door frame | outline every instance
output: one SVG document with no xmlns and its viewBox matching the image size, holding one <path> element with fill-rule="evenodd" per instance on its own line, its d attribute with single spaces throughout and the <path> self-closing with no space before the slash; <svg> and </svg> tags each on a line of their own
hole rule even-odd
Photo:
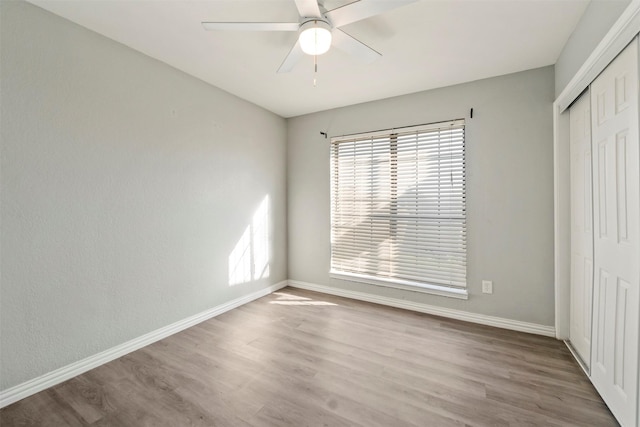
<svg viewBox="0 0 640 427">
<path fill-rule="evenodd" d="M 624 48 L 640 33 L 640 1 L 633 0 L 624 11 L 554 102 L 553 107 L 554 167 L 554 251 L 555 321 L 556 337 L 561 340 L 569 339 L 570 284 L 570 190 L 569 117 L 568 108 L 571 104 Z"/>
</svg>

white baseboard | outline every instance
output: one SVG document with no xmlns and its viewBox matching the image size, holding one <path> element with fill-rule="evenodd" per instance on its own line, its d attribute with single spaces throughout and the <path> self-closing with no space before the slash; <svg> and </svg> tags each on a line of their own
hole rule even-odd
<svg viewBox="0 0 640 427">
<path fill-rule="evenodd" d="M 79 361 L 68 365 L 0 392 L 0 409 L 10 404 L 60 383 L 120 357 L 195 325 L 281 289 L 287 285 L 287 280 L 281 282 L 247 295 L 217 306 L 164 327 Z"/>
<path fill-rule="evenodd" d="M 435 306 L 399 299 L 386 297 L 365 293 L 345 290 L 327 286 L 292 280 L 288 281 L 289 286 L 333 295 L 380 304 L 439 316 L 507 329 L 551 337 L 555 338 L 556 334 L 554 327 L 491 316 Z"/>
<path fill-rule="evenodd" d="M 288 285 L 293 287 L 410 310 L 450 318 L 491 326 L 547 336 L 555 337 L 555 327 L 547 326 L 467 312 L 365 293 L 346 290 L 304 282 L 290 280 L 281 282 L 240 298 L 233 300 L 149 333 L 97 354 L 58 369 L 0 392 L 0 408 L 58 384 L 92 369 L 202 322 L 276 291 Z"/>
</svg>

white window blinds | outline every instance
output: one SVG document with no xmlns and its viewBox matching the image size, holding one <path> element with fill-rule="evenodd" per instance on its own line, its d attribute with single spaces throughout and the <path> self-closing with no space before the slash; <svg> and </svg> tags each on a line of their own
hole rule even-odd
<svg viewBox="0 0 640 427">
<path fill-rule="evenodd" d="M 433 285 L 460 288 L 466 287 L 466 239 L 464 119 L 424 126 L 331 139 L 331 272 L 419 287 Z"/>
</svg>

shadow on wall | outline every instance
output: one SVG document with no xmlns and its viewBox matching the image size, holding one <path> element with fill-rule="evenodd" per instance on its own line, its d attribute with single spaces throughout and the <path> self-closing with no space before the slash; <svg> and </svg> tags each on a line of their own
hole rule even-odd
<svg viewBox="0 0 640 427">
<path fill-rule="evenodd" d="M 229 286 L 237 285 L 264 278 L 268 278 L 270 273 L 269 259 L 270 261 L 269 247 L 270 237 L 269 232 L 270 216 L 269 195 L 266 195 L 255 212 L 250 223 L 247 226 L 228 258 Z"/>
</svg>

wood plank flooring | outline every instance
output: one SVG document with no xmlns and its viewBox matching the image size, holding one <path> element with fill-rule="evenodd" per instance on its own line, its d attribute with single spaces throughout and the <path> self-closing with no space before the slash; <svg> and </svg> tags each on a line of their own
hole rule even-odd
<svg viewBox="0 0 640 427">
<path fill-rule="evenodd" d="M 360 426 L 365 427 L 444 426 L 617 426 L 616 421 L 563 344 L 555 339 L 482 326 L 297 289 L 287 288 L 200 324 L 0 410 L 0 426 L 222 426 L 257 427 L 270 426 Z"/>
</svg>

